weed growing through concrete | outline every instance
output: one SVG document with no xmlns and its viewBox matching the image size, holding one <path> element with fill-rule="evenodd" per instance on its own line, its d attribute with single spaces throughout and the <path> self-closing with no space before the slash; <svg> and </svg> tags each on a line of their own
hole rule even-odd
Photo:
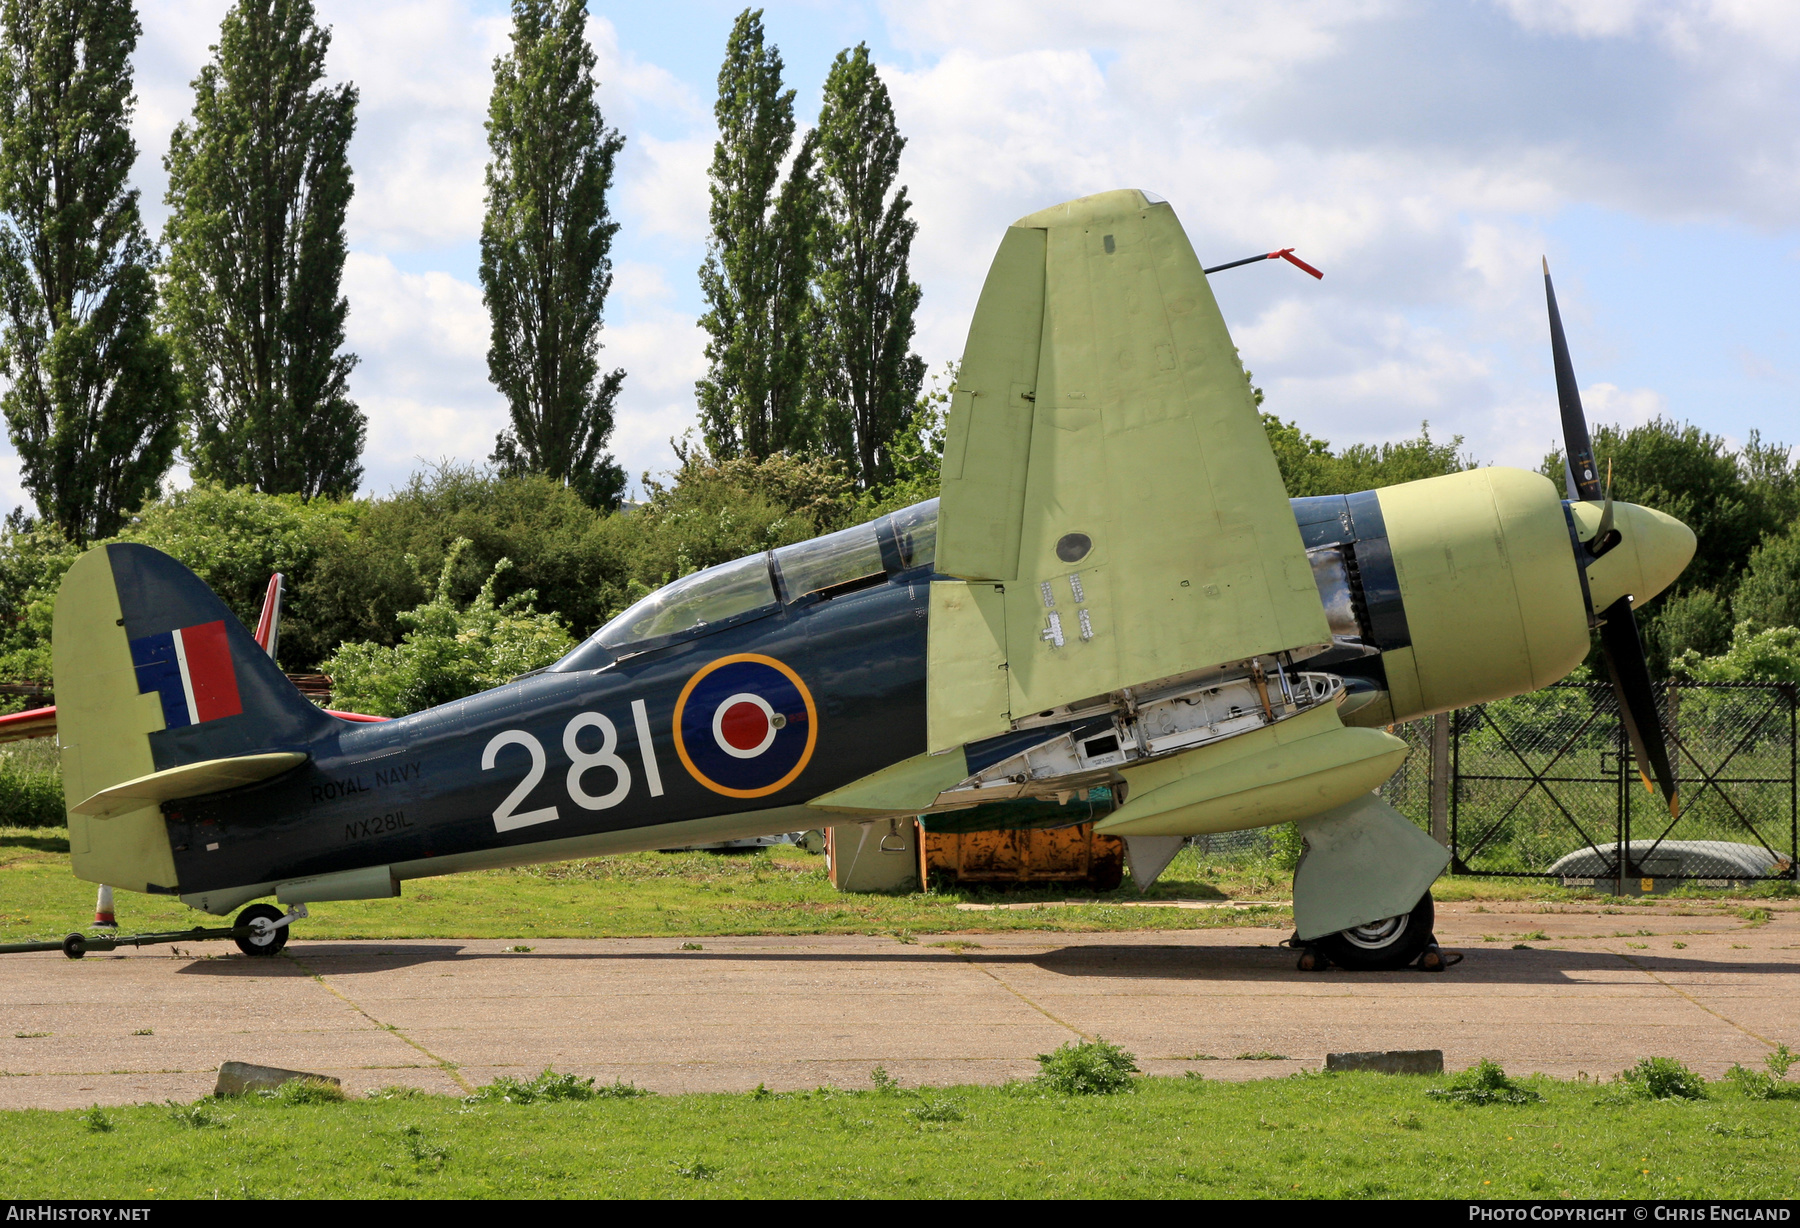
<svg viewBox="0 0 1800 1228">
<path fill-rule="evenodd" d="M 418 1088 L 400 1085 L 392 1085 L 381 1088 L 374 1089 L 365 1094 L 364 1099 L 374 1101 L 409 1100 L 423 1098 L 430 1094 Z"/>
<path fill-rule="evenodd" d="M 1635 1066 L 1620 1073 L 1615 1083 L 1615 1094 L 1625 1099 L 1658 1100 L 1700 1100 L 1707 1096 L 1704 1079 L 1677 1059 L 1665 1057 L 1647 1057 L 1640 1060 Z"/>
<path fill-rule="evenodd" d="M 1097 1037 L 1092 1042 L 1067 1042 L 1051 1053 L 1037 1055 L 1041 1070 L 1033 1082 L 1040 1087 L 1066 1095 L 1110 1094 L 1133 1091 L 1133 1075 L 1139 1071 L 1134 1056 L 1116 1045 Z"/>
<path fill-rule="evenodd" d="M 347 1097 L 339 1084 L 322 1079 L 290 1079 L 275 1089 L 258 1093 L 263 1097 L 287 1105 L 312 1105 L 343 1102 Z"/>
<path fill-rule="evenodd" d="M 890 1076 L 883 1066 L 877 1066 L 871 1069 L 869 1077 L 875 1091 L 884 1094 L 891 1094 L 900 1090 L 900 1082 L 897 1078 Z"/>
<path fill-rule="evenodd" d="M 1497 1104 L 1521 1105 L 1541 1102 L 1544 1098 L 1535 1091 L 1520 1086 L 1506 1075 L 1502 1066 L 1484 1057 L 1476 1065 L 1454 1075 L 1445 1087 L 1428 1090 L 1428 1096 L 1458 1104 L 1483 1106 Z"/>
<path fill-rule="evenodd" d="M 590 1100 L 602 1095 L 617 1095 L 612 1089 L 596 1090 L 594 1079 L 558 1073 L 547 1067 L 538 1076 L 526 1082 L 503 1076 L 480 1088 L 464 1099 L 467 1104 L 504 1103 L 524 1105 L 545 1102 Z"/>
<path fill-rule="evenodd" d="M 1234 1060 L 1268 1061 L 1273 1060 L 1290 1060 L 1287 1055 L 1266 1051 L 1256 1051 L 1254 1052 L 1246 1052 L 1238 1054 Z"/>
<path fill-rule="evenodd" d="M 1800 1058 L 1783 1043 L 1764 1057 L 1767 1072 L 1757 1071 L 1735 1063 L 1726 1073 L 1725 1079 L 1732 1082 L 1746 1098 L 1756 1100 L 1772 1100 L 1794 1090 L 1783 1085 L 1787 1072 Z"/>
</svg>

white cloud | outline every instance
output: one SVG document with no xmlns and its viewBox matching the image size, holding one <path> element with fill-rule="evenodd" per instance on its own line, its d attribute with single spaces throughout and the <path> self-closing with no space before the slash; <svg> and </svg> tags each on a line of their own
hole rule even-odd
<svg viewBox="0 0 1800 1228">
<path fill-rule="evenodd" d="M 647 235 L 666 235 L 688 245 L 703 244 L 709 232 L 709 203 L 707 169 L 711 159 L 715 138 L 712 134 L 679 140 L 661 140 L 641 133 L 627 143 L 620 165 L 620 186 L 626 211 L 635 226 Z"/>
<path fill-rule="evenodd" d="M 347 344 L 362 360 L 351 378 L 350 391 L 369 419 L 368 443 L 364 455 L 365 491 L 380 493 L 399 483 L 423 461 L 455 458 L 480 461 L 492 451 L 495 436 L 505 423 L 505 404 L 487 381 L 488 318 L 477 287 L 441 272 L 403 273 L 386 257 L 354 251 L 345 264 L 344 290 L 350 302 Z"/>
<path fill-rule="evenodd" d="M 680 437 L 695 421 L 693 384 L 705 372 L 704 337 L 697 327 L 696 317 L 673 306 L 676 295 L 658 266 L 625 261 L 616 267 L 604 336 L 603 369 L 622 367 L 627 373 L 615 410 L 615 429 L 610 449 L 634 485 L 645 470 L 655 473 L 672 467 L 674 460 L 668 440 Z"/>
<path fill-rule="evenodd" d="M 1667 400 L 1663 394 L 1652 388 L 1623 389 L 1611 383 L 1594 383 L 1581 391 L 1583 409 L 1589 421 L 1612 423 L 1626 428 L 1644 425 L 1667 413 Z"/>
</svg>

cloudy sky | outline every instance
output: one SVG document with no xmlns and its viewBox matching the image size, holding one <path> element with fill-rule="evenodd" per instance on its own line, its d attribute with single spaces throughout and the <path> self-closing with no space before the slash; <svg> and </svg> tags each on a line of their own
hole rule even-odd
<svg viewBox="0 0 1800 1228">
<path fill-rule="evenodd" d="M 1800 443 L 1800 7 L 1787 0 L 1252 0 L 1248 3 L 910 0 L 904 3 L 769 3 L 764 20 L 810 122 L 833 54 L 866 40 L 889 86 L 908 146 L 901 170 L 921 226 L 912 268 L 924 291 L 916 347 L 934 367 L 960 353 L 974 300 L 1001 231 L 1014 218 L 1065 198 L 1121 186 L 1143 187 L 1169 199 L 1206 264 L 1289 245 L 1327 273 L 1321 284 L 1278 262 L 1221 273 L 1213 285 L 1241 350 L 1276 412 L 1337 443 L 1402 438 L 1425 420 L 1487 462 L 1535 465 L 1557 433 L 1538 256 L 1549 255 L 1591 420 L 1637 422 L 1667 413 L 1741 442 L 1751 430 Z M 506 415 L 485 374 L 486 321 L 475 276 L 490 62 L 506 46 L 506 7 L 474 0 L 319 0 L 320 18 L 334 28 L 330 73 L 361 90 L 346 287 L 351 348 L 362 357 L 351 386 L 370 420 L 366 491 L 385 492 L 425 460 L 485 458 Z M 613 448 L 632 475 L 672 465 L 668 440 L 693 422 L 692 383 L 703 371 L 696 271 L 704 252 L 714 79 L 736 4 L 592 2 L 590 24 L 608 120 L 627 136 L 613 208 L 622 224 L 605 336 L 609 361 L 628 371 Z M 226 6 L 219 0 L 142 0 L 137 178 L 153 230 L 164 220 L 162 156 Z M 22 499 L 10 450 L 0 461 L 0 501 Z"/>
</svg>

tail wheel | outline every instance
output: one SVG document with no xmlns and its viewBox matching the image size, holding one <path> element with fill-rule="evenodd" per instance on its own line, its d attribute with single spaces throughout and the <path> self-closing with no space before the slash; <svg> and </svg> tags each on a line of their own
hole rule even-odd
<svg viewBox="0 0 1800 1228">
<path fill-rule="evenodd" d="M 1335 963 L 1349 970 L 1392 970 L 1409 966 L 1431 942 L 1434 923 L 1434 908 L 1432 896 L 1428 891 L 1410 912 L 1378 920 L 1321 938 L 1315 944 Z"/>
<path fill-rule="evenodd" d="M 280 909 L 268 904 L 252 904 L 237 915 L 235 923 L 236 928 L 249 928 L 254 932 L 249 936 L 236 938 L 235 942 L 243 953 L 249 956 L 267 957 L 277 954 L 287 943 L 290 926 L 276 924 L 284 915 Z"/>
</svg>

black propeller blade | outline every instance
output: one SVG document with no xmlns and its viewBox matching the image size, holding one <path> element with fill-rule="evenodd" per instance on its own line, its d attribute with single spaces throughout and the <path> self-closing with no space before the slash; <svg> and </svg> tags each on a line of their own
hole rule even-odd
<svg viewBox="0 0 1800 1228">
<path fill-rule="evenodd" d="M 1548 306 L 1554 368 L 1566 450 L 1565 458 L 1571 498 L 1583 501 L 1596 501 L 1603 497 L 1588 429 L 1547 264 L 1544 257 L 1543 266 Z"/>
<path fill-rule="evenodd" d="M 1601 645 L 1627 733 L 1641 769 L 1652 771 L 1672 814 L 1680 813 L 1677 790 L 1642 641 L 1631 606 L 1631 595 L 1625 595 L 1599 613 Z M 1556 381 L 1564 435 L 1568 485 L 1571 499 L 1606 502 L 1601 525 L 1590 544 L 1598 553 L 1613 545 L 1611 485 L 1602 488 L 1546 258 L 1543 265 Z"/>
<path fill-rule="evenodd" d="M 1648 765 L 1674 815 L 1679 813 L 1677 788 L 1667 750 L 1643 645 L 1631 607 L 1629 595 L 1620 598 L 1600 614 L 1602 651 L 1620 707 L 1621 716 L 1647 788 L 1650 782 L 1643 765 Z"/>
</svg>

